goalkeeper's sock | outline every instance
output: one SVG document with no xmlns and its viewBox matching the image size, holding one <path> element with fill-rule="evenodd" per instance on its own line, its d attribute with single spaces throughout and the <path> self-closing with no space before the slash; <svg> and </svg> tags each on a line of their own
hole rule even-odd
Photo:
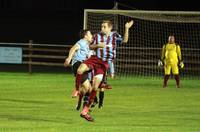
<svg viewBox="0 0 200 132">
<path fill-rule="evenodd" d="M 77 74 L 76 77 L 76 83 L 75 81 L 76 85 L 75 83 L 76 90 L 80 90 L 79 89 L 81 82 L 82 78 L 82 74 Z"/>
<path fill-rule="evenodd" d="M 164 88 L 167 87 L 167 83 L 169 79 L 170 75 L 165 75 L 164 77 L 163 86 Z"/>
<path fill-rule="evenodd" d="M 179 75 L 173 75 L 175 76 L 176 84 L 177 88 L 180 88 L 180 79 Z"/>
<path fill-rule="evenodd" d="M 100 91 L 99 94 L 99 107 L 100 109 L 103 105 L 104 95 L 104 91 Z"/>
</svg>

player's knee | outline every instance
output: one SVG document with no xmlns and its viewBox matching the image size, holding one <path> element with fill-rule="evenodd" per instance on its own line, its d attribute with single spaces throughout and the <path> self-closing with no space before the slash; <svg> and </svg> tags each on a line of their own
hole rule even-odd
<svg viewBox="0 0 200 132">
<path fill-rule="evenodd" d="M 100 91 L 103 92 L 104 90 L 104 88 L 100 88 Z"/>
<path fill-rule="evenodd" d="M 114 74 L 110 74 L 110 78 L 113 79 L 114 79 Z"/>
<path fill-rule="evenodd" d="M 97 90 L 103 78 L 103 74 L 99 74 L 95 76 L 93 82 L 93 89 L 96 90 Z"/>
<path fill-rule="evenodd" d="M 81 92 L 79 93 L 85 94 L 86 92 L 84 88 L 84 86 L 81 86 L 79 90 Z"/>
<path fill-rule="evenodd" d="M 87 92 L 91 92 L 92 88 L 89 80 L 86 80 L 83 84 L 83 86 L 85 93 Z"/>
<path fill-rule="evenodd" d="M 77 72 L 78 74 L 82 74 L 86 71 L 87 67 L 87 65 L 85 64 L 81 64 L 78 69 Z"/>
</svg>

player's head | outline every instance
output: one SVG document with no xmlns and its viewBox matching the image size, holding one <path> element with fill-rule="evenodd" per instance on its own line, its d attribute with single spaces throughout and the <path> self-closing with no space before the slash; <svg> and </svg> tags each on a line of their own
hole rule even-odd
<svg viewBox="0 0 200 132">
<path fill-rule="evenodd" d="M 174 35 L 170 35 L 168 38 L 168 43 L 175 43 L 175 39 Z"/>
<path fill-rule="evenodd" d="M 111 21 L 109 20 L 104 20 L 102 23 L 101 28 L 101 32 L 105 34 L 109 34 L 111 31 L 113 27 L 113 25 Z"/>
<path fill-rule="evenodd" d="M 82 38 L 86 40 L 91 43 L 93 40 L 93 36 L 90 30 L 86 29 L 82 30 L 80 32 L 80 38 Z"/>
</svg>

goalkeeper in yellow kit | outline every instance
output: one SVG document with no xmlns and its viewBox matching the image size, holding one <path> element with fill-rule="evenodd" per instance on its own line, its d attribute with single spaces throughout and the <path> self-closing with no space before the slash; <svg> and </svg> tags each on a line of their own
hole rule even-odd
<svg viewBox="0 0 200 132">
<path fill-rule="evenodd" d="M 164 88 L 167 87 L 167 82 L 170 76 L 172 70 L 172 72 L 176 81 L 176 84 L 177 88 L 180 88 L 180 84 L 179 69 L 179 65 L 181 69 L 182 68 L 184 67 L 184 64 L 182 60 L 181 50 L 179 45 L 175 43 L 175 37 L 172 35 L 170 35 L 168 39 L 168 43 L 163 45 L 162 49 L 161 60 L 159 60 L 158 65 L 158 66 L 162 66 L 164 62 L 164 73 L 165 73 L 164 77 L 163 86 Z"/>
</svg>

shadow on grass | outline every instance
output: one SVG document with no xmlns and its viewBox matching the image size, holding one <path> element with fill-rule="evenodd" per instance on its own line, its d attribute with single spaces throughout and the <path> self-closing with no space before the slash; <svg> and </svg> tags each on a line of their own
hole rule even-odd
<svg viewBox="0 0 200 132">
<path fill-rule="evenodd" d="M 39 117 L 31 117 L 30 115 L 24 116 L 26 115 L 0 115 L 0 118 L 4 118 L 8 120 L 19 121 L 28 121 L 43 122 L 57 123 L 66 124 L 73 124 L 73 121 L 71 120 L 67 120 L 67 118 L 62 118 L 50 119 L 46 119 Z"/>
<path fill-rule="evenodd" d="M 4 98 L 2 99 L 1 97 L 0 101 L 5 101 L 12 102 L 23 103 L 27 103 L 40 104 L 53 104 L 53 102 L 49 101 L 41 101 L 27 100 L 14 99 L 10 99 L 6 98 L 8 99 Z"/>
</svg>

